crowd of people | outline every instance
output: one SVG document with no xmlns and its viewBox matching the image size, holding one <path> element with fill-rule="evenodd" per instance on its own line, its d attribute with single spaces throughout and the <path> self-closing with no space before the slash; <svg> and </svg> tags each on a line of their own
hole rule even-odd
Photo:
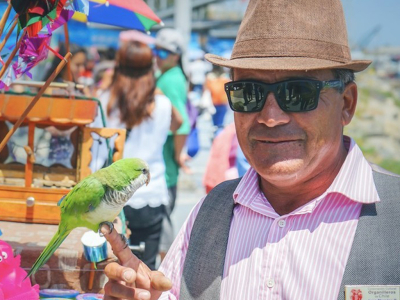
<svg viewBox="0 0 400 300">
<path fill-rule="evenodd" d="M 121 32 L 119 46 L 117 50 L 98 51 L 94 48 L 86 49 L 70 43 L 69 50 L 73 55 L 68 68 L 64 68 L 54 81 L 74 83 L 66 90 L 48 89 L 47 93 L 58 95 L 67 94 L 84 97 L 97 98 L 100 104 L 98 116 L 91 126 L 127 129 L 123 158 L 139 157 L 149 163 L 151 174 L 151 181 L 148 186 L 142 188 L 128 201 L 120 218 L 125 221 L 130 246 L 136 246 L 145 243 L 145 249 L 143 253 L 134 252 L 152 269 L 164 258 L 176 235 L 172 224 L 171 215 L 175 206 L 179 172 L 192 172 L 186 162 L 197 153 L 200 147 L 197 134 L 196 121 L 200 113 L 207 111 L 211 113 L 216 135 L 224 128 L 224 116 L 227 110 L 227 97 L 224 91 L 224 83 L 228 81 L 228 76 L 224 69 L 217 67 L 212 68 L 210 63 L 205 62 L 204 54 L 190 61 L 187 67 L 183 67 L 183 58 L 187 49 L 182 36 L 178 29 L 166 28 L 159 31 L 155 38 L 133 31 Z M 107 141 L 102 137 L 95 138 L 91 149 L 92 155 L 91 168 L 93 172 L 110 164 L 114 136 Z M 60 61 L 56 56 L 45 68 L 43 80 L 52 73 Z M 62 129 L 55 128 L 52 132 L 53 146 L 56 140 L 65 139 Z M 66 55 L 67 49 L 62 42 L 58 50 L 61 55 Z M 195 92 L 197 99 L 204 99 L 199 102 L 192 98 Z M 65 154 L 65 160 L 69 160 L 69 155 Z"/>
</svg>

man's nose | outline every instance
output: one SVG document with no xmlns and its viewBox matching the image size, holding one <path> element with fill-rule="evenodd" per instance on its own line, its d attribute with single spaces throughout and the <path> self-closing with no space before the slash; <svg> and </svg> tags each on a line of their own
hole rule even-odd
<svg viewBox="0 0 400 300">
<path fill-rule="evenodd" d="M 257 121 L 264 124 L 269 127 L 273 127 L 286 124 L 290 122 L 290 116 L 280 108 L 275 97 L 274 93 L 270 92 L 267 96 L 266 102 L 262 110 L 258 114 Z"/>
</svg>

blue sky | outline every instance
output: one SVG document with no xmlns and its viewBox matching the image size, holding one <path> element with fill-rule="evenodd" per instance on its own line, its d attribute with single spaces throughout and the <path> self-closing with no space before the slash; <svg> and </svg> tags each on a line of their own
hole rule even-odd
<svg viewBox="0 0 400 300">
<path fill-rule="evenodd" d="M 373 49 L 377 47 L 389 45 L 394 46 L 400 46 L 400 0 L 342 0 L 344 10 L 348 29 L 349 40 L 351 45 L 361 42 L 376 26 L 380 25 L 380 31 L 372 37 L 366 49 Z"/>
</svg>

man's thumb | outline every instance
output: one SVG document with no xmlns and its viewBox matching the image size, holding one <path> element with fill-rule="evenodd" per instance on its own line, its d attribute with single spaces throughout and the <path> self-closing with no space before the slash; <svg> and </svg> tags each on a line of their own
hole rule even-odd
<svg viewBox="0 0 400 300">
<path fill-rule="evenodd" d="M 158 271 L 152 271 L 151 276 L 151 287 L 156 290 L 161 291 L 167 291 L 171 289 L 172 287 L 172 282 L 162 273 Z"/>
</svg>

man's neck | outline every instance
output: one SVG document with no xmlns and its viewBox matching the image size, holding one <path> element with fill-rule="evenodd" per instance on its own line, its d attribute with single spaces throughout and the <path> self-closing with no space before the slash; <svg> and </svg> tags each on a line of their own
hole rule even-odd
<svg viewBox="0 0 400 300">
<path fill-rule="evenodd" d="M 171 65 L 173 66 L 169 66 L 162 70 L 161 73 L 163 74 L 176 67 L 176 65 Z"/>
<path fill-rule="evenodd" d="M 339 172 L 346 158 L 347 152 L 344 147 L 336 157 L 337 158 L 331 160 L 331 164 L 329 166 L 325 165 L 317 174 L 293 185 L 285 186 L 275 184 L 262 179 L 260 181 L 260 188 L 276 212 L 280 215 L 285 215 L 295 210 L 321 195 L 329 188 Z"/>
</svg>

